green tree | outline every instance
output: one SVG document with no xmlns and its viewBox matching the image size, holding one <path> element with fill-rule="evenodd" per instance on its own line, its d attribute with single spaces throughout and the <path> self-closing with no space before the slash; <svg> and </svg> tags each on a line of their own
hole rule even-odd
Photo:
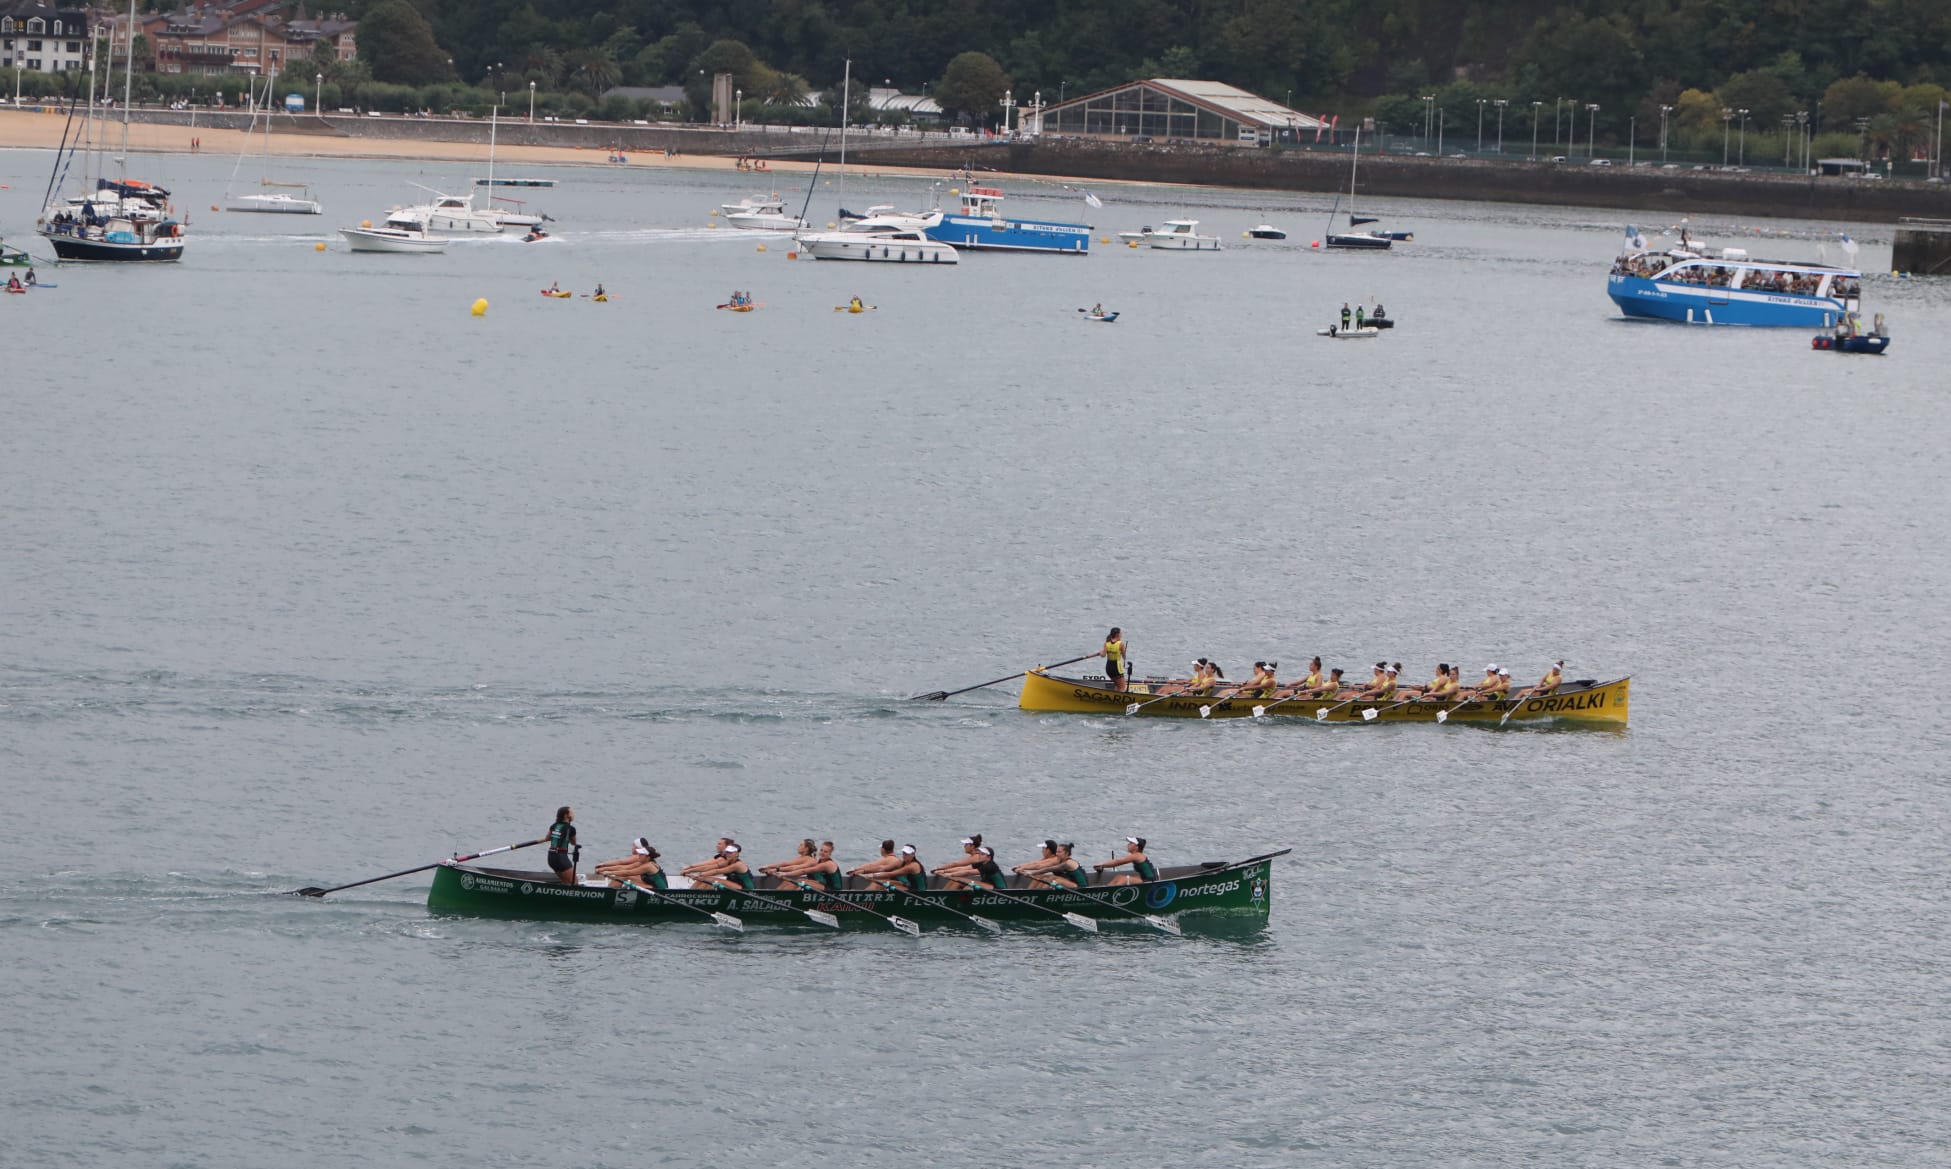
<svg viewBox="0 0 1951 1169">
<path fill-rule="evenodd" d="M 1855 119 L 1877 116 L 1892 111 L 1901 97 L 1902 88 L 1895 82 L 1877 81 L 1858 73 L 1855 77 L 1838 80 L 1827 88 L 1822 99 L 1823 126 L 1841 131 L 1853 130 Z"/>
<path fill-rule="evenodd" d="M 982 122 L 995 116 L 1004 93 L 1010 88 L 1010 78 L 995 59 L 980 51 L 964 51 L 950 60 L 934 89 L 934 99 L 944 112 L 957 117 Z"/>
<path fill-rule="evenodd" d="M 1748 109 L 1751 122 L 1765 126 L 1774 124 L 1783 113 L 1789 112 L 1794 103 L 1789 87 L 1779 76 L 1771 72 L 1751 71 L 1730 77 L 1714 94 L 1724 109 Z"/>
<path fill-rule="evenodd" d="M 619 82 L 620 71 L 614 59 L 605 47 L 578 49 L 569 55 L 566 62 L 572 87 L 596 99 Z"/>
<path fill-rule="evenodd" d="M 383 0 L 363 15 L 358 31 L 360 53 L 378 81 L 417 85 L 444 80 L 453 74 L 449 55 L 436 43 L 432 28 L 424 16 L 406 0 Z"/>
</svg>

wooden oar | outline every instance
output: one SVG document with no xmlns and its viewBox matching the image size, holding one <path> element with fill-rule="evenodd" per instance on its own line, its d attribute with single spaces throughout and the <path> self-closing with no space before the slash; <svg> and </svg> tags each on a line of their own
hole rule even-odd
<svg viewBox="0 0 1951 1169">
<path fill-rule="evenodd" d="M 920 927 L 910 920 L 894 915 L 886 914 L 827 889 L 818 887 L 797 878 L 786 877 L 781 879 L 787 880 L 804 890 L 832 899 L 869 913 L 886 921 L 896 929 L 913 937 L 919 937 L 921 933 Z"/>
<path fill-rule="evenodd" d="M 1182 936 L 1182 930 L 1176 923 L 1156 915 L 1133 911 L 1107 901 L 1103 901 L 1080 888 L 1073 891 L 1079 895 L 1106 908 L 1114 910 L 1144 921 L 1155 929 L 1174 936 Z"/>
<path fill-rule="evenodd" d="M 803 914 L 816 923 L 836 929 L 840 928 L 838 919 L 833 915 L 824 911 L 809 909 L 802 909 L 789 903 L 760 895 L 736 886 L 728 885 L 715 879 L 705 878 L 711 886 L 734 895 L 748 898 L 779 909 Z"/>
<path fill-rule="evenodd" d="M 664 893 L 626 878 L 620 878 L 622 885 L 657 899 L 708 917 L 717 925 L 743 933 L 743 921 L 737 917 L 723 912 L 704 909 L 668 895 Z"/>
<path fill-rule="evenodd" d="M 1001 678 L 953 691 L 936 691 L 912 696 L 909 701 L 942 701 L 948 697 L 1025 677 L 1029 670 Z M 1099 655 L 1092 653 L 1048 666 L 1038 666 L 1039 670 L 1053 669 L 1087 660 Z"/>
<path fill-rule="evenodd" d="M 1071 925 L 1086 932 L 1099 933 L 1098 925 L 1094 920 L 1080 914 L 1053 909 L 1023 898 L 1013 896 L 997 888 L 993 888 L 987 891 L 1004 899 L 1053 916 L 1061 918 Z"/>
<path fill-rule="evenodd" d="M 427 871 L 445 864 L 469 861 L 546 842 L 547 836 L 535 840 L 503 846 L 464 856 L 458 855 L 446 860 L 330 888 L 308 887 L 287 891 L 287 895 L 295 895 L 319 898 L 331 893 Z"/>
<path fill-rule="evenodd" d="M 935 901 L 921 897 L 901 886 L 869 876 L 865 879 L 870 883 L 906 897 L 912 901 L 965 918 L 979 927 L 992 933 L 1002 933 L 1002 926 L 991 919 L 961 911 Z"/>
</svg>

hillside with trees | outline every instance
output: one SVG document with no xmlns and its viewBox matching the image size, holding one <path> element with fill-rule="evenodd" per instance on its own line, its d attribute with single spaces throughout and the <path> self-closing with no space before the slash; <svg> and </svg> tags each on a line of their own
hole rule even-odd
<svg viewBox="0 0 1951 1169">
<path fill-rule="evenodd" d="M 923 0 L 755 0 L 731 5 L 700 0 L 348 0 L 344 8 L 361 19 L 359 64 L 324 70 L 347 94 L 367 82 L 448 89 L 419 93 L 422 105 L 479 107 L 489 91 L 512 96 L 532 84 L 555 112 L 636 115 L 627 103 L 598 108 L 601 96 L 615 86 L 684 86 L 691 118 L 705 118 L 710 73 L 731 71 L 745 96 L 748 119 L 806 121 L 827 115 L 797 104 L 836 86 L 847 58 L 862 83 L 940 94 L 962 119 L 995 121 L 997 86 L 1053 101 L 1147 75 L 1223 80 L 1313 113 L 1375 116 L 1389 134 L 1420 134 L 1426 119 L 1441 118 L 1453 137 L 1501 100 L 1509 139 L 1528 141 L 1533 110 L 1552 121 L 1540 134 L 1585 138 L 1588 125 L 1601 142 L 1654 141 L 1664 111 L 1677 145 L 1716 149 L 1735 128 L 1757 137 L 1802 120 L 1839 143 L 1902 155 L 1926 140 L 1951 77 L 1951 4 L 1932 0 L 1459 0 L 1005 0 L 952 4 Z M 1581 114 L 1572 136 L 1568 108 Z"/>
</svg>

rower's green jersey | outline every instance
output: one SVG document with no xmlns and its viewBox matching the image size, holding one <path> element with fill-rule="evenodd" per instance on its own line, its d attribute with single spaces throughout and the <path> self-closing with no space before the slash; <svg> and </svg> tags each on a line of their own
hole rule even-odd
<svg viewBox="0 0 1951 1169">
<path fill-rule="evenodd" d="M 1060 875 L 1074 881 L 1078 888 L 1089 886 L 1090 875 L 1089 870 L 1079 862 L 1075 867 L 1066 872 L 1061 872 Z"/>
<path fill-rule="evenodd" d="M 1158 880 L 1158 872 L 1155 865 L 1148 860 L 1133 862 L 1133 870 L 1142 881 L 1150 882 Z"/>
<path fill-rule="evenodd" d="M 1007 888 L 1007 876 L 993 859 L 984 859 L 976 864 L 975 868 L 978 878 L 998 890 Z"/>
<path fill-rule="evenodd" d="M 757 888 L 752 873 L 748 869 L 735 873 L 726 874 L 738 887 L 746 891 L 753 891 Z"/>
<path fill-rule="evenodd" d="M 927 886 L 927 874 L 917 866 L 916 871 L 898 876 L 895 880 L 907 887 L 909 891 L 916 893 L 926 892 Z"/>
<path fill-rule="evenodd" d="M 823 885 L 827 891 L 835 893 L 842 891 L 844 884 L 844 878 L 836 865 L 835 869 L 818 871 L 813 874 L 814 878 Z"/>
<path fill-rule="evenodd" d="M 660 870 L 648 873 L 644 879 L 653 888 L 660 891 L 669 890 L 668 882 L 664 873 Z"/>
<path fill-rule="evenodd" d="M 559 821 L 553 824 L 548 834 L 548 847 L 550 851 L 566 851 L 573 845 L 575 837 L 574 825 L 566 821 Z"/>
</svg>

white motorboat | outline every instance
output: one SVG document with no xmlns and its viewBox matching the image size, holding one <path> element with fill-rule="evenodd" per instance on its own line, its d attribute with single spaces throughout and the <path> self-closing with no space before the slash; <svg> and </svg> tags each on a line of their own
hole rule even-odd
<svg viewBox="0 0 1951 1169">
<path fill-rule="evenodd" d="M 1246 233 L 1250 238 L 1262 240 L 1284 240 L 1288 237 L 1285 231 L 1266 224 L 1262 224 L 1252 228 Z"/>
<path fill-rule="evenodd" d="M 1145 241 L 1150 248 L 1168 250 L 1220 250 L 1220 241 L 1218 237 L 1197 234 L 1196 229 L 1199 221 L 1188 219 L 1165 220 L 1163 228 L 1152 233 Z"/>
<path fill-rule="evenodd" d="M 395 208 L 388 213 L 384 226 L 401 230 L 450 235 L 463 235 L 475 233 L 499 234 L 504 228 L 494 213 L 473 208 L 473 195 L 457 196 L 429 190 L 435 197 L 431 202 Z"/>
<path fill-rule="evenodd" d="M 818 260 L 843 260 L 900 263 L 958 263 L 959 255 L 951 245 L 932 239 L 902 216 L 856 220 L 840 231 L 799 235 L 796 240 L 800 250 Z"/>
<path fill-rule="evenodd" d="M 448 238 L 421 230 L 382 226 L 369 228 L 357 228 L 343 227 L 339 230 L 353 252 L 432 253 L 444 252 Z"/>
<path fill-rule="evenodd" d="M 227 204 L 227 210 L 233 212 L 247 212 L 293 214 L 322 214 L 322 205 L 317 200 L 280 193 L 265 193 L 233 197 Z"/>
<path fill-rule="evenodd" d="M 762 201 L 754 201 L 744 209 L 728 212 L 722 217 L 732 227 L 746 230 L 797 231 L 808 226 L 805 221 L 787 213 L 783 201 L 774 199 Z"/>
<path fill-rule="evenodd" d="M 727 203 L 719 205 L 719 213 L 725 215 L 748 213 L 765 209 L 776 209 L 783 211 L 784 205 L 783 200 L 775 194 L 769 197 L 746 196 L 736 203 Z"/>
</svg>

